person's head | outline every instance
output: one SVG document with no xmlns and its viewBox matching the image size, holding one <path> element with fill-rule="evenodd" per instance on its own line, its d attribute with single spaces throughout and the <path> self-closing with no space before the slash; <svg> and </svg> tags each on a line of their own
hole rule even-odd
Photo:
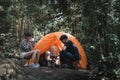
<svg viewBox="0 0 120 80">
<path fill-rule="evenodd" d="M 51 51 L 56 51 L 56 46 L 51 46 Z"/>
<path fill-rule="evenodd" d="M 63 43 L 65 43 L 66 42 L 68 38 L 67 35 L 62 35 L 61 34 L 60 39 L 62 42 Z"/>
<path fill-rule="evenodd" d="M 57 47 L 55 46 L 51 46 L 50 52 L 52 53 L 50 54 L 57 54 Z"/>
<path fill-rule="evenodd" d="M 30 41 L 32 37 L 32 33 L 30 32 L 26 32 L 25 35 L 25 40 L 26 38 L 29 42 Z"/>
</svg>

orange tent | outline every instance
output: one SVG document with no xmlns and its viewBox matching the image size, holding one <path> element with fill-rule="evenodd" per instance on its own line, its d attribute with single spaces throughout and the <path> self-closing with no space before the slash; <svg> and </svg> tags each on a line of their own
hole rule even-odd
<svg viewBox="0 0 120 80">
<path fill-rule="evenodd" d="M 57 52 L 59 52 L 60 51 L 62 47 L 62 43 L 59 38 L 61 38 L 59 37 L 63 34 L 66 34 L 71 41 L 76 45 L 77 45 L 77 47 L 79 51 L 81 58 L 81 59 L 78 64 L 77 66 L 80 68 L 82 68 L 86 69 L 87 64 L 87 60 L 86 55 L 81 45 L 77 39 L 71 35 L 67 33 L 61 32 L 55 32 L 48 34 L 39 40 L 35 46 L 34 49 L 39 49 L 40 51 L 40 55 L 42 55 L 45 51 L 50 49 L 51 46 L 56 46 L 57 48 Z"/>
</svg>

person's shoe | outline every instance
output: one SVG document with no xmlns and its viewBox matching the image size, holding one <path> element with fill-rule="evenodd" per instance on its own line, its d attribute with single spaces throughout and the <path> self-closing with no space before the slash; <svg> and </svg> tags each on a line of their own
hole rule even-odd
<svg viewBox="0 0 120 80">
<path fill-rule="evenodd" d="M 24 64 L 24 67 L 28 67 L 29 63 L 28 65 L 28 62 Z"/>
<path fill-rule="evenodd" d="M 31 68 L 34 68 L 35 66 L 35 64 L 31 63 L 33 64 L 29 64 L 30 69 Z"/>
<path fill-rule="evenodd" d="M 68 65 L 66 64 L 61 64 L 61 67 L 64 68 L 68 68 Z"/>
<path fill-rule="evenodd" d="M 38 64 L 39 63 L 35 64 L 36 68 L 39 68 L 41 66 Z"/>
<path fill-rule="evenodd" d="M 33 64 L 33 63 L 28 66 L 31 68 L 39 68 L 40 65 L 38 64 Z"/>
</svg>

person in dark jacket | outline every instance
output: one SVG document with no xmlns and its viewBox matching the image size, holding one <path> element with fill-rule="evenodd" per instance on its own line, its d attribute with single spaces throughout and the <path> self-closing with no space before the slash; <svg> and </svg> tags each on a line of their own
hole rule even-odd
<svg viewBox="0 0 120 80">
<path fill-rule="evenodd" d="M 62 66 L 65 67 L 69 67 L 70 66 L 75 67 L 74 64 L 75 63 L 79 62 L 80 58 L 79 52 L 77 47 L 76 46 L 72 41 L 68 39 L 67 35 L 61 35 L 60 38 L 61 41 L 64 45 L 61 51 L 60 52 L 60 61 Z"/>
</svg>

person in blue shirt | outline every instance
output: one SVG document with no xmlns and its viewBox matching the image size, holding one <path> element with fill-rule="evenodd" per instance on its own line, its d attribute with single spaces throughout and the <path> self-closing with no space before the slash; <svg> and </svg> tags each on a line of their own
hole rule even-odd
<svg viewBox="0 0 120 80">
<path fill-rule="evenodd" d="M 39 65 L 39 60 L 40 54 L 39 50 L 32 50 L 33 48 L 33 42 L 34 42 L 32 38 L 32 33 L 28 32 L 25 33 L 25 38 L 21 41 L 20 46 L 21 54 L 20 52 L 20 57 L 23 58 L 31 58 L 32 59 L 32 63 L 28 65 L 30 66 L 28 67 L 37 68 L 41 65 Z M 37 63 L 35 65 L 34 63 L 34 59 L 37 59 Z"/>
<path fill-rule="evenodd" d="M 61 41 L 64 45 L 61 51 L 60 52 L 60 61 L 62 66 L 65 67 L 70 67 L 68 66 L 72 67 L 75 67 L 74 63 L 75 63 L 79 62 L 80 58 L 79 52 L 77 47 L 76 46 L 72 41 L 68 39 L 67 35 L 61 35 L 60 38 Z M 68 65 L 65 65 L 66 64 Z"/>
</svg>

